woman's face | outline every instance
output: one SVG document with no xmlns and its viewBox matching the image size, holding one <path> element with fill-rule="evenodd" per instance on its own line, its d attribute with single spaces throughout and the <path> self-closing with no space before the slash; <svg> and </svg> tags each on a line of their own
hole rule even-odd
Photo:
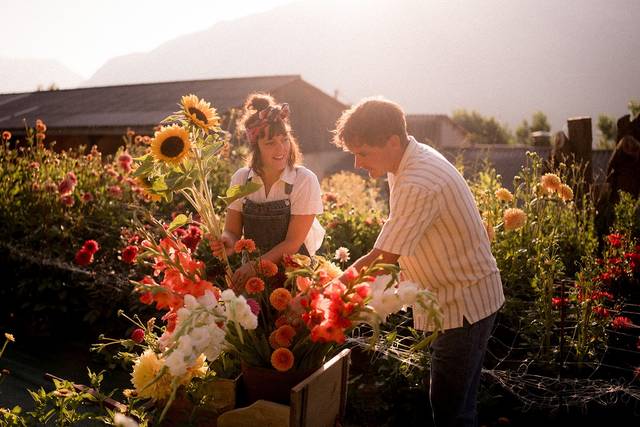
<svg viewBox="0 0 640 427">
<path fill-rule="evenodd" d="M 268 170 L 279 171 L 284 170 L 288 164 L 290 149 L 291 148 L 289 138 L 285 134 L 275 135 L 272 139 L 263 138 L 258 140 L 258 146 L 262 163 L 264 169 Z"/>
</svg>

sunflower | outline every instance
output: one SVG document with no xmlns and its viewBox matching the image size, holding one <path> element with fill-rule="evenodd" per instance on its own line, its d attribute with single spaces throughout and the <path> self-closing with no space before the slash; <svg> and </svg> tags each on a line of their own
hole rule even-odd
<svg viewBox="0 0 640 427">
<path fill-rule="evenodd" d="M 160 131 L 156 132 L 151 143 L 151 151 L 154 157 L 159 160 L 174 164 L 179 164 L 188 153 L 190 149 L 191 145 L 188 131 L 177 125 L 173 125 L 168 127 L 163 127 Z"/>
<path fill-rule="evenodd" d="M 215 127 L 219 124 L 219 118 L 216 113 L 216 110 L 210 106 L 210 103 L 200 99 L 196 95 L 190 94 L 181 98 L 181 105 L 186 116 L 195 124 L 205 130 Z"/>
</svg>

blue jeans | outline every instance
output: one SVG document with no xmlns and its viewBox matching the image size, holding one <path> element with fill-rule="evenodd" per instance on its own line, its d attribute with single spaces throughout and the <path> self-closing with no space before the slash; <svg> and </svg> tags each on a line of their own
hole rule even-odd
<svg viewBox="0 0 640 427">
<path fill-rule="evenodd" d="M 469 324 L 465 318 L 462 327 L 447 330 L 440 334 L 431 345 L 431 370 L 429 395 L 432 408 L 434 423 L 436 427 L 451 427 L 456 426 L 473 427 L 477 426 L 477 395 L 483 362 L 488 340 L 491 334 L 496 315 L 495 313 L 473 324 Z"/>
</svg>

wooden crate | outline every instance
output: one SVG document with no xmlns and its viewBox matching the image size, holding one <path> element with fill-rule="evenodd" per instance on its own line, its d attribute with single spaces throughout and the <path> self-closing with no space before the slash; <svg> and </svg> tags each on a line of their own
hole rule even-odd
<svg viewBox="0 0 640 427">
<path fill-rule="evenodd" d="M 290 406 L 290 427 L 333 427 L 339 424 L 344 417 L 346 407 L 347 387 L 347 382 L 349 370 L 350 350 L 344 349 L 307 378 L 292 388 Z"/>
</svg>

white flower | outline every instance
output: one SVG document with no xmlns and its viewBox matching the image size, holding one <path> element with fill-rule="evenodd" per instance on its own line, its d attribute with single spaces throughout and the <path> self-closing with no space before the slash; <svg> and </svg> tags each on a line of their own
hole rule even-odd
<svg viewBox="0 0 640 427">
<path fill-rule="evenodd" d="M 165 364 L 169 369 L 172 376 L 177 377 L 181 376 L 186 373 L 187 368 L 187 364 L 185 361 L 185 356 L 183 353 L 176 349 L 165 359 Z"/>
<path fill-rule="evenodd" d="M 121 413 L 115 413 L 114 418 L 114 425 L 120 427 L 138 427 L 139 425 L 135 420 Z"/>
<path fill-rule="evenodd" d="M 199 306 L 199 302 L 198 301 L 194 296 L 190 294 L 186 294 L 184 297 L 184 307 L 189 310 L 193 310 L 197 308 Z"/>
<path fill-rule="evenodd" d="M 418 284 L 411 282 L 406 281 L 404 282 L 400 282 L 398 286 L 398 294 L 404 306 L 405 305 L 409 305 L 415 303 L 418 293 Z"/>
<path fill-rule="evenodd" d="M 341 247 L 336 250 L 335 254 L 334 259 L 338 260 L 342 263 L 346 263 L 350 258 L 350 253 L 348 248 L 344 247 Z"/>
<path fill-rule="evenodd" d="M 210 291 L 206 291 L 204 295 L 198 298 L 198 302 L 208 310 L 213 308 L 217 305 L 218 301 L 216 299 L 214 294 Z"/>
<path fill-rule="evenodd" d="M 203 349 L 207 346 L 209 341 L 211 337 L 207 326 L 202 326 L 193 329 L 190 334 L 193 346 L 197 349 Z"/>
</svg>

